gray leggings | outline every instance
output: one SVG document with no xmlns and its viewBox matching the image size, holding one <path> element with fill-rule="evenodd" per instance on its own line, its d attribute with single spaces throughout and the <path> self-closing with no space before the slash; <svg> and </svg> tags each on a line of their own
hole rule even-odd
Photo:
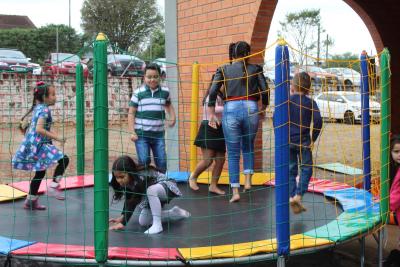
<svg viewBox="0 0 400 267">
<path fill-rule="evenodd" d="M 162 218 L 168 216 L 168 211 L 162 211 L 162 201 L 163 203 L 167 202 L 167 193 L 163 185 L 159 184 L 155 184 L 147 188 L 146 192 L 150 207 L 150 209 L 143 209 L 140 214 L 139 219 L 139 224 L 143 226 L 147 226 L 154 223 L 161 224 Z"/>
</svg>

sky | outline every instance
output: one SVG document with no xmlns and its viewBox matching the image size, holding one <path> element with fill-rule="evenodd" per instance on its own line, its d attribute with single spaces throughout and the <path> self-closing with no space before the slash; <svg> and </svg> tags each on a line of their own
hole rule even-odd
<svg viewBox="0 0 400 267">
<path fill-rule="evenodd" d="M 322 27 L 327 31 L 321 36 L 326 39 L 326 34 L 333 38 L 335 45 L 331 49 L 331 54 L 339 54 L 347 52 L 358 54 L 363 50 L 367 51 L 369 55 L 375 55 L 376 51 L 370 33 L 361 19 L 347 4 L 340 0 L 279 0 L 273 18 L 268 38 L 267 46 L 277 40 L 277 33 L 280 27 L 279 21 L 284 21 L 286 13 L 297 12 L 304 9 L 320 9 L 322 21 Z M 80 10 L 84 0 L 0 0 L 0 14 L 27 15 L 38 28 L 47 24 L 69 24 L 68 7 L 71 1 L 71 25 L 79 33 L 83 32 L 80 26 Z M 164 13 L 164 0 L 156 0 L 162 14 Z"/>
</svg>

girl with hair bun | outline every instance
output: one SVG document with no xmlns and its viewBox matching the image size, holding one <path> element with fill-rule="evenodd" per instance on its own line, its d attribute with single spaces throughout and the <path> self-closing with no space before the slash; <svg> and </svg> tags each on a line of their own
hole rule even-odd
<svg viewBox="0 0 400 267">
<path fill-rule="evenodd" d="M 219 67 L 216 72 L 210 90 L 208 106 L 209 112 L 209 125 L 214 128 L 221 123 L 215 113 L 215 107 L 218 94 L 222 93 L 224 97 L 224 107 L 222 119 L 222 126 L 228 154 L 228 168 L 230 183 L 232 190 L 232 196 L 229 202 L 236 202 L 240 200 L 239 190 L 240 184 L 239 180 L 240 172 L 240 154 L 242 154 L 243 160 L 243 173 L 245 177 L 244 189 L 248 191 L 251 187 L 251 179 L 254 172 L 254 142 L 258 128 L 260 118 L 264 118 L 264 113 L 269 103 L 269 95 L 267 83 L 263 74 L 263 70 L 262 66 L 254 64 L 250 64 L 248 60 L 250 53 L 250 45 L 246 42 L 241 41 L 229 44 L 229 52 L 230 64 Z M 258 102 L 261 98 L 262 104 L 262 111 L 258 110 Z"/>
<path fill-rule="evenodd" d="M 58 162 L 58 164 L 54 172 L 53 179 L 47 192 L 49 196 L 53 196 L 59 200 L 64 200 L 65 198 L 60 188 L 59 183 L 69 162 L 69 158 L 65 155 L 57 147 L 53 145 L 52 140 L 56 140 L 63 144 L 66 140 L 51 130 L 52 119 L 50 107 L 56 103 L 56 98 L 55 87 L 41 81 L 37 83 L 33 93 L 33 101 L 32 106 L 28 112 L 22 117 L 21 122 L 24 121 L 25 117 L 31 113 L 33 114 L 30 124 L 24 127 L 20 123 L 20 130 L 25 134 L 24 138 L 12 160 L 12 164 L 14 169 L 29 171 L 35 171 L 35 174 L 31 181 L 29 193 L 24 203 L 24 208 L 34 210 L 45 210 L 46 206 L 38 204 L 38 191 L 42 180 L 46 174 L 46 170 Z"/>
</svg>

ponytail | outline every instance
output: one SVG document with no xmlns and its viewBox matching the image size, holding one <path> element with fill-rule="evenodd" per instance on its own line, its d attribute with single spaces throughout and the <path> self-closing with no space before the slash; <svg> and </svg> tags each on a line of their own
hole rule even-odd
<svg viewBox="0 0 400 267">
<path fill-rule="evenodd" d="M 234 50 L 236 43 L 230 43 L 229 46 L 229 56 L 230 64 L 232 64 L 232 61 L 235 57 Z"/>
</svg>

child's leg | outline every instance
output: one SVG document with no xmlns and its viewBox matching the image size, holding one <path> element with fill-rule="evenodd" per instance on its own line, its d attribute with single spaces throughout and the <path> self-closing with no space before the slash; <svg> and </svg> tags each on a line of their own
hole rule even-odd
<svg viewBox="0 0 400 267">
<path fill-rule="evenodd" d="M 301 147 L 300 152 L 301 152 L 300 163 L 300 171 L 301 169 L 299 185 L 297 189 L 296 190 L 296 194 L 302 196 L 307 192 L 310 179 L 312 175 L 313 162 L 312 157 L 312 153 L 309 147 Z"/>
<path fill-rule="evenodd" d="M 156 166 L 162 173 L 166 173 L 167 167 L 167 160 L 165 144 L 165 139 L 163 138 L 151 138 L 151 149 L 153 153 L 154 159 Z"/>
<path fill-rule="evenodd" d="M 199 188 L 197 184 L 197 180 L 198 176 L 208 168 L 212 163 L 212 161 L 215 156 L 215 151 L 210 149 L 202 148 L 201 147 L 202 153 L 202 158 L 200 162 L 197 165 L 195 169 L 191 174 L 189 178 L 189 185 L 191 189 L 196 191 L 200 189 Z"/>
<path fill-rule="evenodd" d="M 209 187 L 209 191 L 214 193 L 222 195 L 226 193 L 218 187 L 218 181 L 220 177 L 225 161 L 225 153 L 223 152 L 217 152 L 216 150 L 215 154 L 215 158 L 214 160 L 215 162 L 214 167 L 212 171 L 212 178 L 211 183 Z"/>
<path fill-rule="evenodd" d="M 163 231 L 161 217 L 161 201 L 166 201 L 167 199 L 167 193 L 163 185 L 159 184 L 155 184 L 147 188 L 147 192 L 146 192 L 150 207 L 152 216 L 153 218 L 153 223 L 151 227 L 144 233 L 148 234 L 155 234 L 159 233 Z"/>
<path fill-rule="evenodd" d="M 259 122 L 258 109 L 257 103 L 253 101 L 247 101 L 246 106 L 244 111 L 245 115 L 242 123 L 241 148 L 243 156 L 243 172 L 245 176 L 244 191 L 251 189 L 252 183 L 252 177 L 254 173 L 254 143 L 258 129 Z"/>
<path fill-rule="evenodd" d="M 136 151 L 139 165 L 147 166 L 151 163 L 150 152 L 150 145 L 147 137 L 138 136 L 138 138 L 135 142 Z"/>
<path fill-rule="evenodd" d="M 52 183 L 51 183 L 47 193 L 50 196 L 52 196 L 59 200 L 64 200 L 65 198 L 64 193 L 63 191 L 59 189 L 59 183 L 69 163 L 69 159 L 67 155 L 64 155 L 64 157 L 58 161 L 58 164 L 54 172 L 53 179 Z"/>
<path fill-rule="evenodd" d="M 302 201 L 302 196 L 307 192 L 309 184 L 310 179 L 312 175 L 313 162 L 312 159 L 312 152 L 310 148 L 303 145 L 300 149 L 300 171 L 301 169 L 299 184 L 296 190 L 296 200 L 300 203 L 301 211 L 306 211 L 306 209 L 302 204 L 301 199 Z"/>
<path fill-rule="evenodd" d="M 30 184 L 30 188 L 29 195 L 34 196 L 36 196 L 38 193 L 40 185 L 46 173 L 46 170 L 42 170 L 44 171 L 37 171 L 36 170 L 35 175 L 32 179 Z"/>
<path fill-rule="evenodd" d="M 190 217 L 190 213 L 187 211 L 177 206 L 174 206 L 173 208 L 166 210 L 162 209 L 161 214 L 161 219 L 162 223 L 184 219 Z M 140 214 L 139 219 L 139 224 L 142 226 L 147 226 L 151 225 L 153 221 L 153 217 L 150 209 L 143 209 Z"/>
<path fill-rule="evenodd" d="M 40 205 L 38 201 L 38 193 L 41 182 L 44 177 L 46 173 L 46 169 L 42 171 L 36 171 L 35 175 L 31 181 L 30 186 L 30 190 L 24 203 L 24 207 L 25 209 L 38 210 L 45 210 L 47 206 Z"/>
</svg>

